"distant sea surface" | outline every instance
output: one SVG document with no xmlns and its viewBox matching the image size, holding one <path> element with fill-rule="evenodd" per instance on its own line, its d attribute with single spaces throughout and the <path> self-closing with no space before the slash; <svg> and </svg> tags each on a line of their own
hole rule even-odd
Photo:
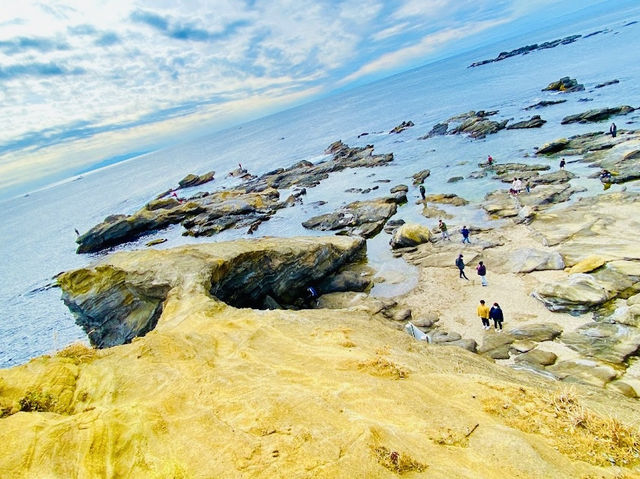
<svg viewBox="0 0 640 479">
<path fill-rule="evenodd" d="M 557 161 L 534 157 L 534 148 L 554 139 L 592 131 L 607 131 L 609 123 L 560 125 L 562 117 L 594 108 L 623 105 L 640 106 L 640 22 L 640 5 L 610 12 L 611 2 L 552 27 L 457 56 L 221 132 L 185 144 L 102 168 L 19 198 L 1 203 L 0 252 L 2 271 L 0 290 L 0 367 L 10 367 L 77 341 L 86 341 L 86 337 L 60 299 L 60 289 L 50 287 L 56 273 L 88 265 L 106 253 L 77 256 L 74 229 L 84 232 L 112 213 L 131 214 L 160 193 L 174 186 L 187 174 L 216 170 L 216 181 L 181 193 L 186 197 L 198 191 L 234 186 L 238 181 L 225 176 L 239 164 L 256 175 L 303 160 L 318 162 L 326 158 L 323 150 L 338 138 L 350 146 L 374 145 L 377 153 L 393 152 L 395 160 L 387 167 L 346 170 L 333 175 L 303 197 L 304 204 L 284 209 L 260 227 L 254 236 L 287 236 L 324 234 L 303 229 L 300 223 L 309 217 L 334 210 L 348 202 L 387 195 L 390 187 L 401 183 L 410 186 L 409 203 L 399 208 L 396 217 L 433 226 L 438 220 L 422 218 L 416 189 L 411 185 L 411 175 L 425 168 L 432 171 L 425 184 L 428 193 L 455 193 L 475 202 L 481 200 L 488 191 L 508 186 L 490 178 L 466 179 L 490 153 L 497 162 L 548 163 L 555 169 Z M 479 141 L 455 134 L 419 141 L 436 123 L 470 110 L 500 110 L 494 118 L 520 121 L 538 113 L 548 122 L 540 129 L 504 130 Z M 373 295 L 389 296 L 405 292 L 418 281 L 414 269 L 391 255 L 386 232 L 368 241 L 369 261 L 385 281 L 374 286 Z M 109 251 L 141 248 L 153 238 L 167 238 L 161 249 L 188 243 L 229 240 L 245 236 L 246 230 L 230 230 L 213 237 L 197 238 L 183 237 L 180 224 Z M 538 51 L 469 69 L 468 65 L 526 45 L 578 34 L 585 35 L 602 32 L 556 48 Z M 490 220 L 474 208 L 444 208 L 456 215 L 448 223 L 458 229 L 462 224 L 486 225 Z M 566 76 L 577 79 L 587 90 L 568 94 L 540 92 L 551 82 Z M 569 162 L 569 167 L 583 176 L 578 181 L 592 193 L 602 189 L 598 181 L 583 178 L 591 171 L 583 164 Z M 614 119 L 619 129 L 640 128 L 640 112 Z M 563 98 L 566 103 L 524 112 L 524 108 L 540 101 Z M 400 134 L 387 134 L 393 127 L 406 120 L 416 125 Z M 344 192 L 349 188 L 379 188 L 366 194 Z M 620 83 L 598 89 L 593 86 L 615 79 Z M 463 182 L 447 183 L 449 177 L 464 176 Z M 319 200 L 327 201 L 323 206 L 312 205 Z"/>
</svg>

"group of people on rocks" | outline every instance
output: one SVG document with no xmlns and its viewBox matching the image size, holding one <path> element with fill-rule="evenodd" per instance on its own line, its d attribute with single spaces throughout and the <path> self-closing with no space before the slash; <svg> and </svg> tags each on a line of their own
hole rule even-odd
<svg viewBox="0 0 640 479">
<path fill-rule="evenodd" d="M 480 303 L 477 307 L 477 314 L 480 318 L 482 322 L 483 329 L 487 330 L 491 329 L 490 320 L 493 320 L 494 324 L 494 329 L 500 333 L 503 329 L 502 325 L 504 318 L 502 310 L 500 306 L 497 302 L 494 302 L 492 307 L 490 308 L 485 304 L 485 300 L 481 298 Z"/>
<path fill-rule="evenodd" d="M 479 261 L 478 265 L 476 267 L 476 272 L 480 277 L 482 286 L 488 286 L 488 283 L 486 277 L 487 270 L 486 266 L 483 261 Z M 455 264 L 459 270 L 459 278 L 469 280 L 464 271 L 465 267 L 464 258 L 463 254 L 459 254 L 458 258 L 456 259 Z"/>
</svg>

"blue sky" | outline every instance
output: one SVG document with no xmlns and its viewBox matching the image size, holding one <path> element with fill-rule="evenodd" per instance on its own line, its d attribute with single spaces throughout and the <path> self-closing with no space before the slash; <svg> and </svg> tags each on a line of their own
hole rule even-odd
<svg viewBox="0 0 640 479">
<path fill-rule="evenodd" d="M 389 1 L 287 0 L 6 0 L 0 10 L 0 196 L 7 196 L 84 170 L 108 158 L 161 148 L 326 95 L 333 91 L 367 83 L 486 42 L 539 27 L 551 18 L 602 2 L 598 0 L 404 0 Z"/>
</svg>

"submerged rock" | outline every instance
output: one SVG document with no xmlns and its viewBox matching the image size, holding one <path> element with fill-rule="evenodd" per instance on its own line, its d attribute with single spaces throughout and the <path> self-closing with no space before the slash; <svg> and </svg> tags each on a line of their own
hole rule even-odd
<svg viewBox="0 0 640 479">
<path fill-rule="evenodd" d="M 612 85 L 620 83 L 618 79 L 614 79 L 614 80 L 609 81 L 598 84 L 593 88 L 595 88 L 597 89 Z"/>
<path fill-rule="evenodd" d="M 101 260 L 93 266 L 64 273 L 56 279 L 62 290 L 62 299 L 74 314 L 77 322 L 86 332 L 92 344 L 100 348 L 123 344 L 154 329 L 162 313 L 164 302 L 170 294 L 196 290 L 237 307 L 260 307 L 270 301 L 282 305 L 293 304 L 305 296 L 305 288 L 312 284 L 317 284 L 334 273 L 345 264 L 362 258 L 366 247 L 364 241 L 358 238 L 336 237 L 320 237 L 316 238 L 266 239 L 191 245 L 165 250 L 148 250 L 116 253 Z"/>
<path fill-rule="evenodd" d="M 524 110 L 538 109 L 557 104 L 565 103 L 567 100 L 562 99 L 564 100 L 543 100 L 537 103 L 524 108 Z"/>
</svg>

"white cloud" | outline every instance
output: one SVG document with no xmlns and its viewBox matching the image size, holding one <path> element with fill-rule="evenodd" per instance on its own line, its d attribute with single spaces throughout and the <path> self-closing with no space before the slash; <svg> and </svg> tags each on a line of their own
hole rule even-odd
<svg viewBox="0 0 640 479">
<path fill-rule="evenodd" d="M 440 31 L 436 33 L 425 36 L 417 43 L 390 53 L 385 54 L 366 64 L 353 73 L 342 79 L 339 83 L 344 84 L 349 83 L 368 75 L 381 72 L 387 72 L 406 65 L 415 60 L 422 58 L 449 43 L 480 32 L 499 25 L 505 22 L 505 20 L 494 20 L 490 21 L 480 22 L 456 28 Z"/>
</svg>

